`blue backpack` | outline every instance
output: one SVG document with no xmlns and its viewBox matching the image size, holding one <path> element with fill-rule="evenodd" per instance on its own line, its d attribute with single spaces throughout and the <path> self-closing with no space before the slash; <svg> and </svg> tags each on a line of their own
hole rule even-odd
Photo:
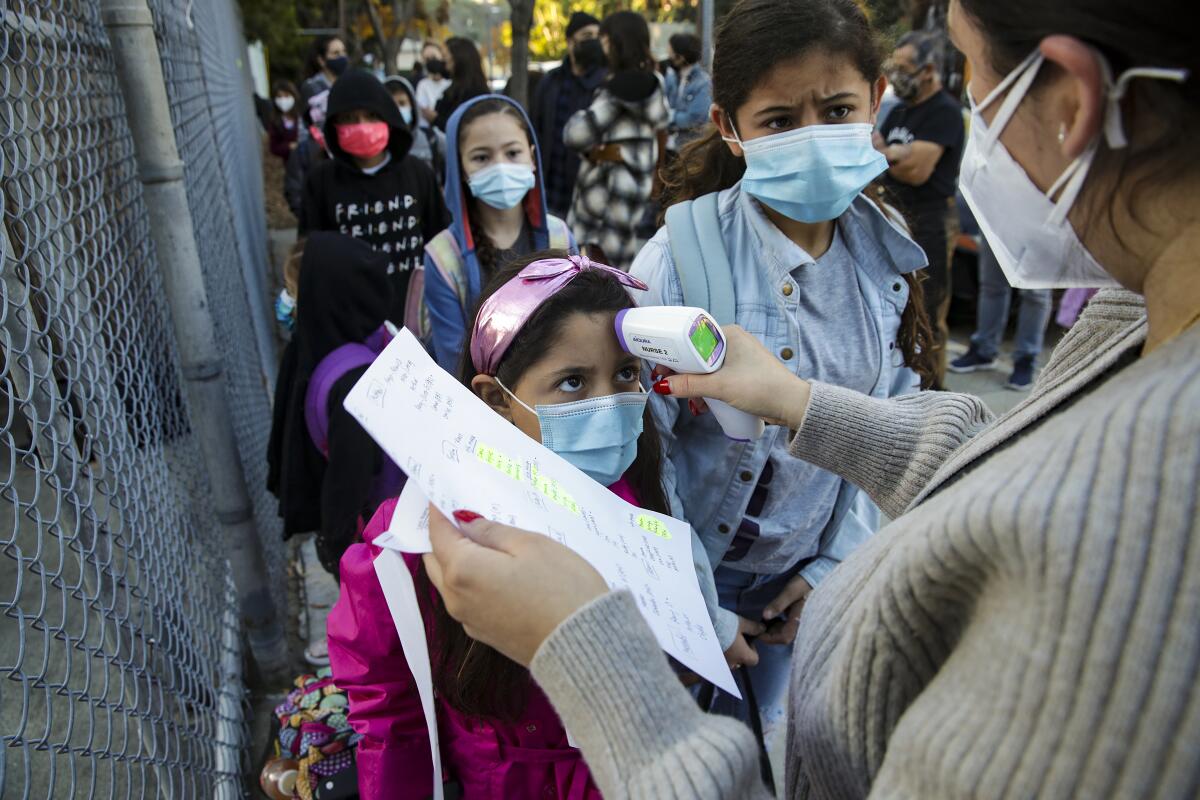
<svg viewBox="0 0 1200 800">
<path fill-rule="evenodd" d="M 734 324 L 736 309 L 732 270 L 721 235 L 718 208 L 718 193 L 713 193 L 670 206 L 665 215 L 673 261 L 682 288 L 684 305 L 706 309 L 720 325 Z"/>
</svg>

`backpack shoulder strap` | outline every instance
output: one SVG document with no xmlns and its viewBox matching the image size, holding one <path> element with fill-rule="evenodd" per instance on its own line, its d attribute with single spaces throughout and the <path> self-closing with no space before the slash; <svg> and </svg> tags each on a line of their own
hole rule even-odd
<svg viewBox="0 0 1200 800">
<path fill-rule="evenodd" d="M 550 214 L 547 219 L 549 246 L 551 249 L 568 251 L 571 249 L 570 242 L 570 233 L 567 224 L 562 220 Z"/>
<path fill-rule="evenodd" d="M 666 210 L 666 221 L 673 260 L 683 293 L 685 304 L 707 310 L 720 325 L 734 323 L 736 310 L 732 271 L 720 232 L 717 192 L 692 200 L 677 204 Z"/>
<path fill-rule="evenodd" d="M 424 296 L 425 274 L 424 265 L 419 265 L 411 271 L 407 293 L 403 321 L 404 327 L 408 328 L 422 343 L 428 343 L 430 328 L 428 311 Z"/>
<path fill-rule="evenodd" d="M 305 422 L 312 442 L 324 456 L 328 457 L 328 434 L 329 424 L 328 401 L 333 386 L 350 370 L 371 364 L 378 354 L 377 349 L 362 343 L 349 343 L 336 348 L 321 360 L 311 375 L 305 397 Z"/>
<path fill-rule="evenodd" d="M 425 251 L 435 267 L 448 285 L 454 287 L 460 295 L 465 296 L 466 279 L 464 273 L 464 260 L 452 232 L 448 228 L 432 238 L 425 244 Z"/>
</svg>

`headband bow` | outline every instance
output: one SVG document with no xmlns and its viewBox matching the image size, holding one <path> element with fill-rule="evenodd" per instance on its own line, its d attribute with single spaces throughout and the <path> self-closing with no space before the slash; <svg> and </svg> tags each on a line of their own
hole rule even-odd
<svg viewBox="0 0 1200 800">
<path fill-rule="evenodd" d="M 483 304 L 476 319 L 470 346 L 472 362 L 478 373 L 494 376 L 501 360 L 512 342 L 538 308 L 585 271 L 596 271 L 608 273 L 624 286 L 644 291 L 648 289 L 645 283 L 618 269 L 590 261 L 586 256 L 573 255 L 566 258 L 554 258 L 538 260 L 528 265 L 515 277 L 500 288 Z"/>
</svg>

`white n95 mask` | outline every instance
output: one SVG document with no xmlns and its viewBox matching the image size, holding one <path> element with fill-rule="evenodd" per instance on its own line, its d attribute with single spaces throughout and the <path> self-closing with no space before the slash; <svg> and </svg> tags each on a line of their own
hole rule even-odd
<svg viewBox="0 0 1200 800">
<path fill-rule="evenodd" d="M 959 186 L 1010 285 L 1020 289 L 1101 288 L 1119 285 L 1086 249 L 1069 222 L 1068 215 L 1079 196 L 1099 148 L 1098 137 L 1066 169 L 1046 194 L 1041 192 L 1000 141 L 1000 136 L 1029 90 L 1045 57 L 1037 50 L 1003 80 L 982 102 L 976 104 L 968 87 L 968 96 L 972 104 L 970 132 L 963 156 Z M 1125 71 L 1115 82 L 1105 56 L 1098 54 L 1108 94 L 1103 133 L 1110 148 L 1118 150 L 1129 145 L 1123 129 L 1120 102 L 1132 78 L 1184 81 L 1188 71 L 1153 68 L 1136 68 Z M 980 113 L 1011 88 L 989 127 Z"/>
</svg>

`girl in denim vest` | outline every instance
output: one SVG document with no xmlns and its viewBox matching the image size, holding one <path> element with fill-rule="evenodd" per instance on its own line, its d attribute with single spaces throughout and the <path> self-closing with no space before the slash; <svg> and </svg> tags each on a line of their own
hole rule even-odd
<svg viewBox="0 0 1200 800">
<path fill-rule="evenodd" d="M 736 323 L 758 337 L 795 373 L 883 398 L 919 389 L 927 372 L 928 324 L 915 285 L 926 260 L 895 213 L 865 192 L 888 165 L 872 144 L 872 127 L 885 84 L 879 42 L 855 0 L 742 0 L 724 20 L 716 38 L 711 123 L 705 136 L 685 148 L 668 177 L 668 205 L 716 193 L 712 225 L 719 230 L 732 271 Z M 713 566 L 723 611 L 716 627 L 730 661 L 744 663 L 766 730 L 784 721 L 783 703 L 791 648 L 805 594 L 879 526 L 879 510 L 851 483 L 788 455 L 789 431 L 771 426 L 758 442 L 728 441 L 715 421 L 666 395 L 652 402 L 667 457 L 664 479 L 674 514 L 693 524 Z M 678 270 L 697 267 L 674 262 L 668 228 L 663 227 L 639 254 L 630 271 L 651 286 L 643 304 L 684 305 Z M 730 697 L 718 697 L 713 709 L 745 717 L 748 708 Z M 770 625 L 752 649 L 744 634 L 762 621 Z"/>
</svg>

